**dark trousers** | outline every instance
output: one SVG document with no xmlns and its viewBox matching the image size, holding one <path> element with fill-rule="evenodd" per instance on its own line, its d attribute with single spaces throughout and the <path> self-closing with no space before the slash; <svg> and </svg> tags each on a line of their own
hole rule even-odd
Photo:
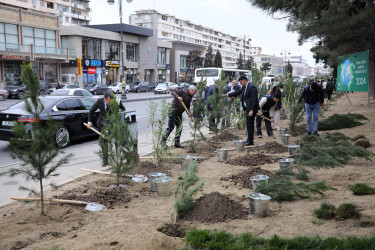
<svg viewBox="0 0 375 250">
<path fill-rule="evenodd" d="M 263 119 L 259 116 L 257 114 L 256 121 L 257 135 L 262 135 L 261 126 L 261 124 Z M 272 136 L 273 135 L 271 123 L 269 120 L 265 119 L 264 119 L 266 127 L 266 129 L 268 136 Z M 263 113 L 264 117 L 270 119 L 270 116 L 269 111 L 263 111 Z"/>
<path fill-rule="evenodd" d="M 101 135 L 99 139 L 99 144 L 101 148 L 102 152 L 102 157 L 103 165 L 108 165 L 108 140 L 103 138 Z M 103 127 L 99 129 L 100 131 L 101 133 L 103 129 Z"/>
<path fill-rule="evenodd" d="M 250 117 L 248 116 L 248 112 L 246 115 L 246 119 L 247 133 L 248 134 L 247 141 L 248 142 L 251 144 L 255 143 L 254 142 L 254 127 L 255 113 Z M 246 109 L 245 112 L 246 114 Z"/>
<path fill-rule="evenodd" d="M 327 92 L 327 96 L 328 100 L 330 100 L 332 95 L 333 90 L 332 92 L 332 90 L 328 91 Z"/>
<path fill-rule="evenodd" d="M 169 136 L 175 127 L 176 127 L 176 129 L 175 144 L 180 143 L 180 139 L 182 131 L 182 126 L 180 130 L 179 128 L 182 122 L 182 114 L 178 114 L 174 112 L 172 112 L 169 117 L 168 126 L 168 127 L 165 132 L 163 137 L 163 141 L 166 142 Z"/>
</svg>

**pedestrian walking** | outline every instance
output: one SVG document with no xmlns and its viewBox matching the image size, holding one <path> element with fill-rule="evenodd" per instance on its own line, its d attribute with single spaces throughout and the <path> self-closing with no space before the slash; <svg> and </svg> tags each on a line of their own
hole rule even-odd
<svg viewBox="0 0 375 250">
<path fill-rule="evenodd" d="M 111 91 L 107 91 L 109 92 L 104 93 L 104 97 L 97 100 L 94 104 L 90 109 L 88 115 L 88 123 L 87 127 L 90 128 L 92 127 L 94 119 L 94 115 L 97 109 L 99 109 L 99 116 L 96 125 L 99 131 L 103 130 L 104 126 L 107 122 L 106 119 L 106 115 L 111 113 L 109 112 L 111 112 L 109 104 L 112 99 L 115 98 Z M 100 136 L 99 140 L 99 144 L 101 147 L 103 153 L 102 166 L 103 167 L 107 166 L 108 164 L 108 144 L 107 140 Z M 119 109 L 125 112 L 125 108 L 120 99 L 116 99 L 117 104 L 119 105 Z"/>
<path fill-rule="evenodd" d="M 259 100 L 259 110 L 256 119 L 256 126 L 257 130 L 256 135 L 257 133 L 258 138 L 262 138 L 261 123 L 263 119 L 265 122 L 266 128 L 266 130 L 269 138 L 275 139 L 275 137 L 273 133 L 271 125 L 274 121 L 275 108 L 278 102 L 279 102 L 281 98 L 281 94 L 280 92 L 276 92 L 272 95 L 266 95 Z"/>
<path fill-rule="evenodd" d="M 303 98 L 305 102 L 305 106 L 307 125 L 307 134 L 309 135 L 313 134 L 314 135 L 319 136 L 318 131 L 318 121 L 319 109 L 324 107 L 324 94 L 321 86 L 316 83 L 317 82 L 312 82 L 312 83 L 304 88 L 299 99 L 299 104 Z"/>
<path fill-rule="evenodd" d="M 180 139 L 182 131 L 182 114 L 186 111 L 184 106 L 181 104 L 182 101 L 190 112 L 190 107 L 192 100 L 192 98 L 195 94 L 197 89 L 195 85 L 190 85 L 188 89 L 176 89 L 175 91 L 171 91 L 171 95 L 174 97 L 172 103 L 172 111 L 169 116 L 168 127 L 165 132 L 162 139 L 165 146 L 168 138 L 172 131 L 176 126 L 176 133 L 174 141 L 174 147 L 179 148 L 185 148 L 180 143 Z M 194 117 L 190 117 L 191 121 L 194 121 Z"/>
<path fill-rule="evenodd" d="M 334 87 L 332 82 L 334 81 L 331 79 L 329 79 L 327 83 L 326 89 L 327 95 L 328 100 L 330 100 L 333 92 Z"/>
<path fill-rule="evenodd" d="M 242 94 L 241 103 L 246 115 L 247 136 L 247 140 L 244 146 L 254 145 L 254 139 L 253 141 L 254 133 L 254 125 L 255 117 L 259 109 L 258 98 L 258 92 L 256 86 L 249 82 L 246 76 L 241 76 L 239 79 L 240 84 L 242 85 L 242 89 L 240 89 L 236 92 L 228 93 L 227 97 L 236 97 Z"/>
<path fill-rule="evenodd" d="M 280 130 L 280 125 L 279 127 L 280 121 L 280 116 L 282 105 L 281 98 L 277 103 L 275 107 L 275 112 L 273 118 L 274 119 L 274 123 L 271 124 L 272 128 L 273 129 Z M 271 91 L 271 95 L 273 95 L 278 92 L 281 96 L 282 98 L 283 92 L 283 91 L 278 83 L 277 82 Z"/>
</svg>

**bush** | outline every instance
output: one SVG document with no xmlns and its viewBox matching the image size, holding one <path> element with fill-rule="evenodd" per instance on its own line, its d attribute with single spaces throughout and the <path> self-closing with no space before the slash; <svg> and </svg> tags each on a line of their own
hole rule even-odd
<svg viewBox="0 0 375 250">
<path fill-rule="evenodd" d="M 361 217 L 361 216 L 356 205 L 352 203 L 343 203 L 338 207 L 336 211 L 336 215 L 337 219 L 343 219 L 341 220 L 354 218 L 356 219 Z"/>
<path fill-rule="evenodd" d="M 349 187 L 351 191 L 352 191 L 354 195 L 370 195 L 375 193 L 375 188 L 373 188 L 364 183 L 357 183 L 353 185 L 350 185 Z"/>
<path fill-rule="evenodd" d="M 323 202 L 325 203 L 322 203 L 319 209 L 315 209 L 314 211 L 314 215 L 318 218 L 323 219 L 331 219 L 336 217 L 336 208 L 333 204 L 327 203 Z"/>
<path fill-rule="evenodd" d="M 366 117 L 360 114 L 353 114 L 347 113 L 349 114 L 335 114 L 321 121 L 319 121 L 319 129 L 320 131 L 333 130 L 345 128 L 351 128 L 357 126 L 363 125 L 364 124 L 359 121 L 368 120 Z"/>
</svg>

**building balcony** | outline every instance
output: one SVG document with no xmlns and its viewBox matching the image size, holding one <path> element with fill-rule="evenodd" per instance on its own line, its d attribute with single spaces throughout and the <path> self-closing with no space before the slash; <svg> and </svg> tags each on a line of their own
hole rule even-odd
<svg viewBox="0 0 375 250">
<path fill-rule="evenodd" d="M 86 10 L 85 9 L 87 8 L 83 5 L 77 4 L 75 4 L 75 8 L 82 9 Z"/>
<path fill-rule="evenodd" d="M 29 55 L 29 50 L 30 52 L 29 46 L 25 45 L 11 44 L 0 43 L 0 52 L 3 54 L 8 54 L 25 55 Z"/>
<path fill-rule="evenodd" d="M 69 17 L 73 17 L 73 13 L 67 12 L 63 12 L 63 16 Z"/>
</svg>

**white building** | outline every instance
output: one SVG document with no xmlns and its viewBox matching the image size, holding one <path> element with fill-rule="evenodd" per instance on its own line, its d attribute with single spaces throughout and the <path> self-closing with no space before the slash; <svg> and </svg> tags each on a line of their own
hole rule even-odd
<svg viewBox="0 0 375 250">
<path fill-rule="evenodd" d="M 171 15 L 160 13 L 154 10 L 140 10 L 130 16 L 130 24 L 153 29 L 158 39 L 165 39 L 173 41 L 180 41 L 188 43 L 207 47 L 211 45 L 214 52 L 221 51 L 223 68 L 237 68 L 236 62 L 240 53 L 245 54 L 246 59 L 262 50 L 259 47 L 251 48 L 251 39 L 247 36 L 233 36 L 208 27 L 192 23 L 187 20 L 183 20 Z M 204 50 L 202 54 L 204 56 L 205 52 Z"/>
<path fill-rule="evenodd" d="M 310 72 L 309 66 L 306 59 L 302 59 L 304 58 L 301 56 L 291 56 L 291 57 L 287 59 L 291 64 L 293 68 L 293 72 L 292 75 L 295 76 L 308 76 Z"/>
<path fill-rule="evenodd" d="M 56 2 L 56 13 L 59 17 L 59 21 L 60 25 L 65 25 L 63 26 L 72 25 L 79 25 L 84 26 L 89 25 L 89 23 L 92 19 L 92 18 L 88 16 L 91 11 L 91 9 L 89 5 L 90 0 L 56 0 L 51 2 Z"/>
<path fill-rule="evenodd" d="M 270 70 L 266 72 L 266 76 L 279 76 L 283 75 L 283 58 L 272 55 L 262 54 L 258 54 L 260 55 L 253 55 L 254 59 L 254 63 L 256 64 L 256 68 L 264 73 L 261 69 L 263 63 L 269 63 L 271 64 L 271 68 Z"/>
</svg>

